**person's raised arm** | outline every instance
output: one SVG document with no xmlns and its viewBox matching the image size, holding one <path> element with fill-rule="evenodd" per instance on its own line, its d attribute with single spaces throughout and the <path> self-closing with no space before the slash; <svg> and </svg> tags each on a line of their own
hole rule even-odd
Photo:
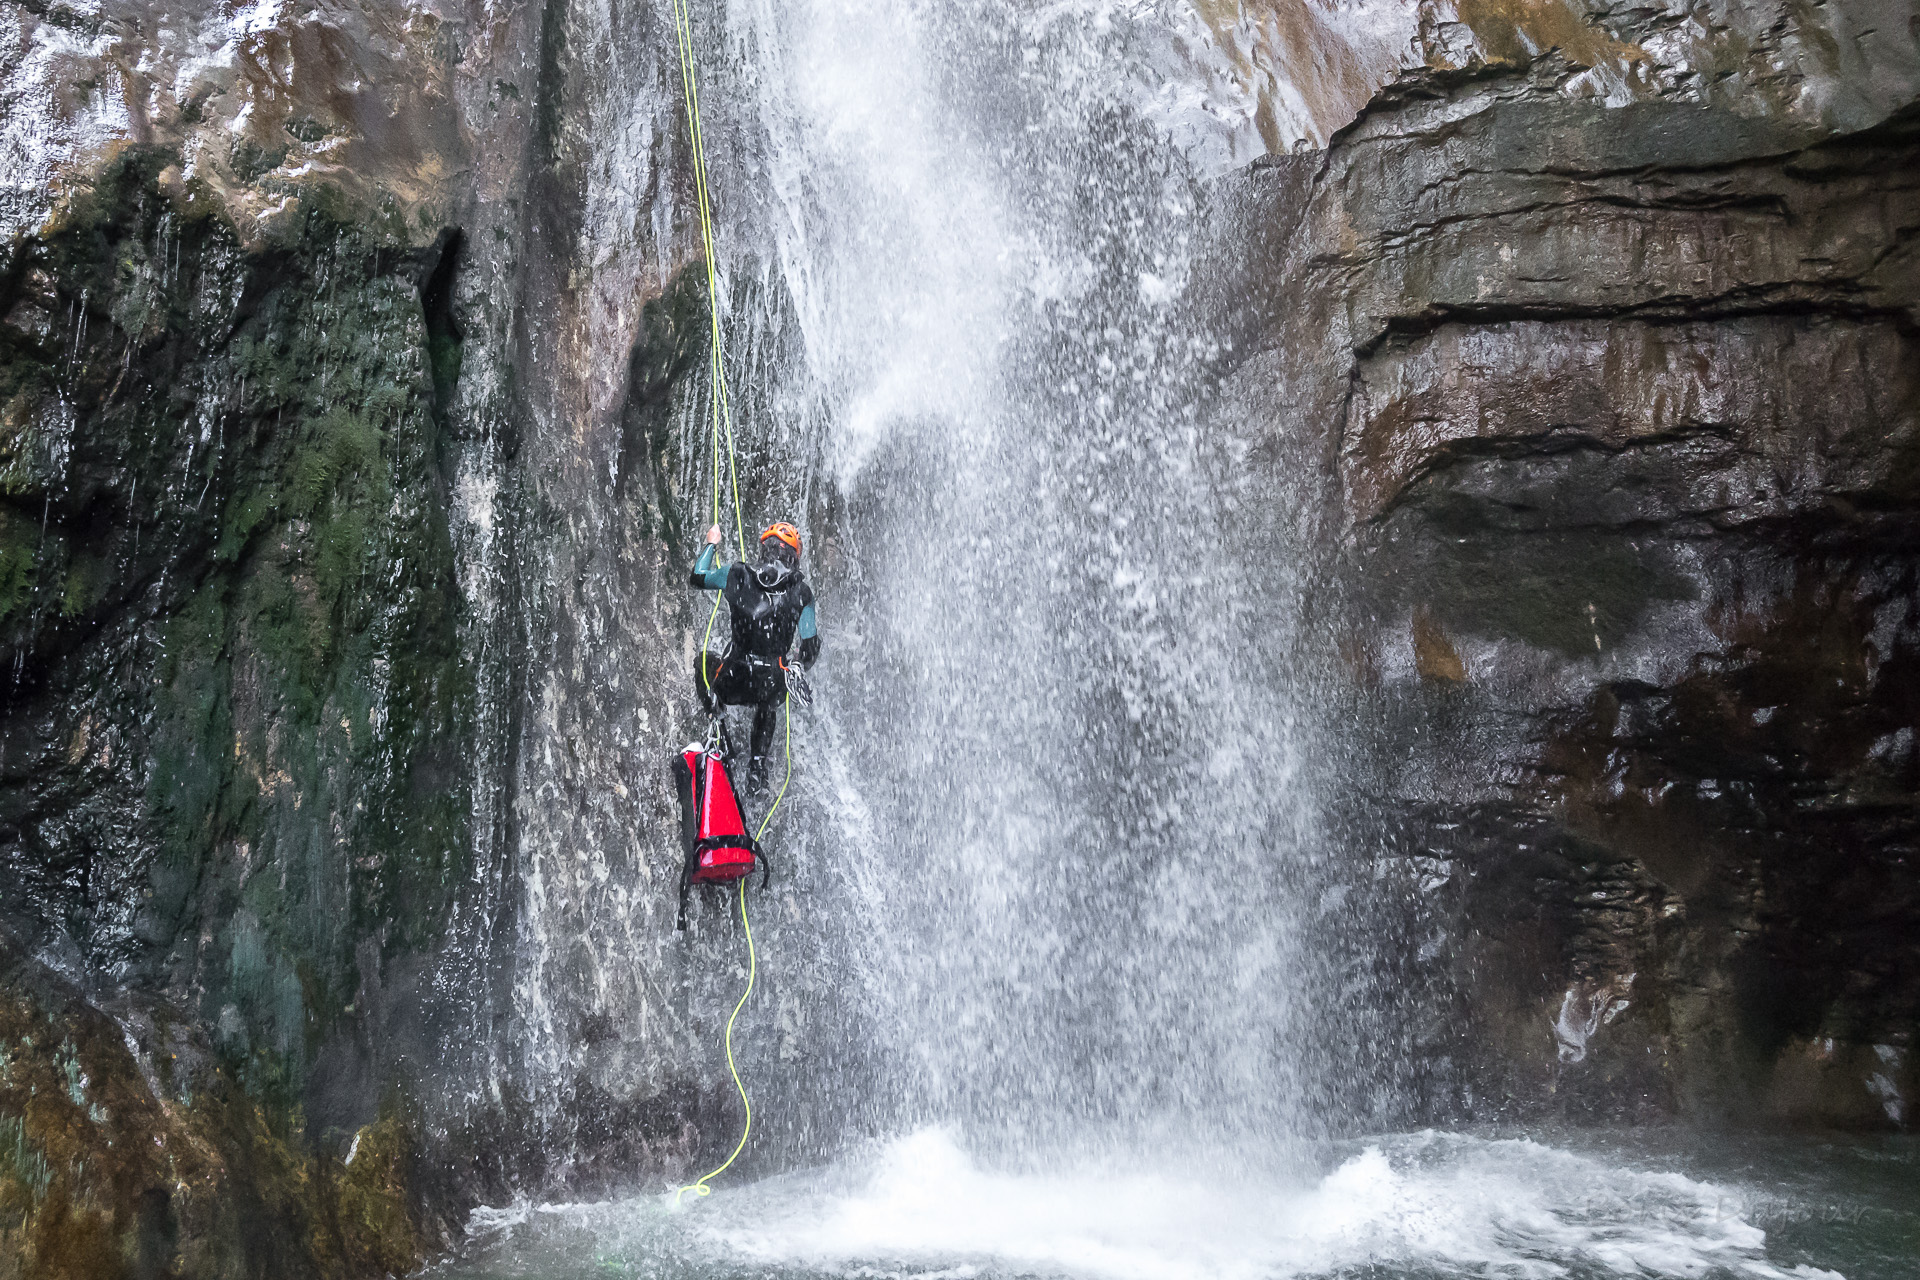
<svg viewBox="0 0 1920 1280">
<path fill-rule="evenodd" d="M 720 527 L 716 524 L 709 529 L 704 547 L 690 575 L 690 585 L 710 590 L 720 590 L 725 588 L 728 574 L 728 566 L 717 566 L 717 552 L 722 536 Z"/>
</svg>

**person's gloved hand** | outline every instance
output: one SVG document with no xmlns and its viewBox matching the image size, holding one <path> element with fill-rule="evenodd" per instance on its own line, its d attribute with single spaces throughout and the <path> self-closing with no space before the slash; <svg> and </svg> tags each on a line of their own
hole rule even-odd
<svg viewBox="0 0 1920 1280">
<path fill-rule="evenodd" d="M 818 634 L 800 639 L 798 653 L 801 664 L 805 667 L 810 668 L 818 658 L 821 642 Z"/>
</svg>

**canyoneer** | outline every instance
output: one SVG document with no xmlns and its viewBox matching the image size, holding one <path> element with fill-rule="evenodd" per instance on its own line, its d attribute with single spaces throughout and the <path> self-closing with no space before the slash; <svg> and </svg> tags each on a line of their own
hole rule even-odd
<svg viewBox="0 0 1920 1280">
<path fill-rule="evenodd" d="M 801 537 L 795 525 L 778 521 L 762 531 L 755 563 L 716 564 L 722 533 L 717 523 L 709 529 L 704 547 L 690 575 L 695 587 L 721 592 L 730 614 L 731 640 L 721 651 L 702 650 L 694 671 L 697 692 L 709 716 L 719 718 L 727 706 L 750 705 L 754 708 L 749 744 L 748 793 L 757 795 L 766 789 L 770 756 L 781 704 L 789 692 L 804 703 L 812 698 L 804 671 L 792 668 L 787 655 L 797 638 L 799 666 L 811 669 L 820 651 L 812 589 L 800 567 Z"/>
</svg>

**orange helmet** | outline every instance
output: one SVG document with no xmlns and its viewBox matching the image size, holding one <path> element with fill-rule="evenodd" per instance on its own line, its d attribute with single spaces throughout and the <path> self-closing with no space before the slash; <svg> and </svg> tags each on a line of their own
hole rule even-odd
<svg viewBox="0 0 1920 1280">
<path fill-rule="evenodd" d="M 797 557 L 801 552 L 801 537 L 797 528 L 790 523 L 776 522 L 765 529 L 759 537 L 763 543 L 769 539 L 776 539 L 790 547 Z"/>
</svg>

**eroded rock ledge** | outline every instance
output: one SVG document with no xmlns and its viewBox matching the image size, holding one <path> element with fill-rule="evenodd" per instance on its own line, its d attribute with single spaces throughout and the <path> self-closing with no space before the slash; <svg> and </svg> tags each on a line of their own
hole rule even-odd
<svg viewBox="0 0 1920 1280">
<path fill-rule="evenodd" d="M 1646 103 L 1612 110 L 1536 91 L 1538 74 L 1428 76 L 1385 94 L 1323 154 L 1280 159 L 1237 179 L 1230 194 L 1268 238 L 1242 318 L 1255 350 L 1226 380 L 1226 404 L 1264 425 L 1240 485 L 1298 494 L 1326 551 L 1327 712 L 1363 743 L 1331 787 L 1352 844 L 1399 865 L 1413 927 L 1398 976 L 1428 1112 L 1762 1120 L 1887 1127 L 1912 1125 L 1920 992 L 1920 758 L 1920 580 L 1920 112 L 1911 106 L 1872 128 L 1810 143 L 1804 133 L 1702 107 Z"/>
</svg>

